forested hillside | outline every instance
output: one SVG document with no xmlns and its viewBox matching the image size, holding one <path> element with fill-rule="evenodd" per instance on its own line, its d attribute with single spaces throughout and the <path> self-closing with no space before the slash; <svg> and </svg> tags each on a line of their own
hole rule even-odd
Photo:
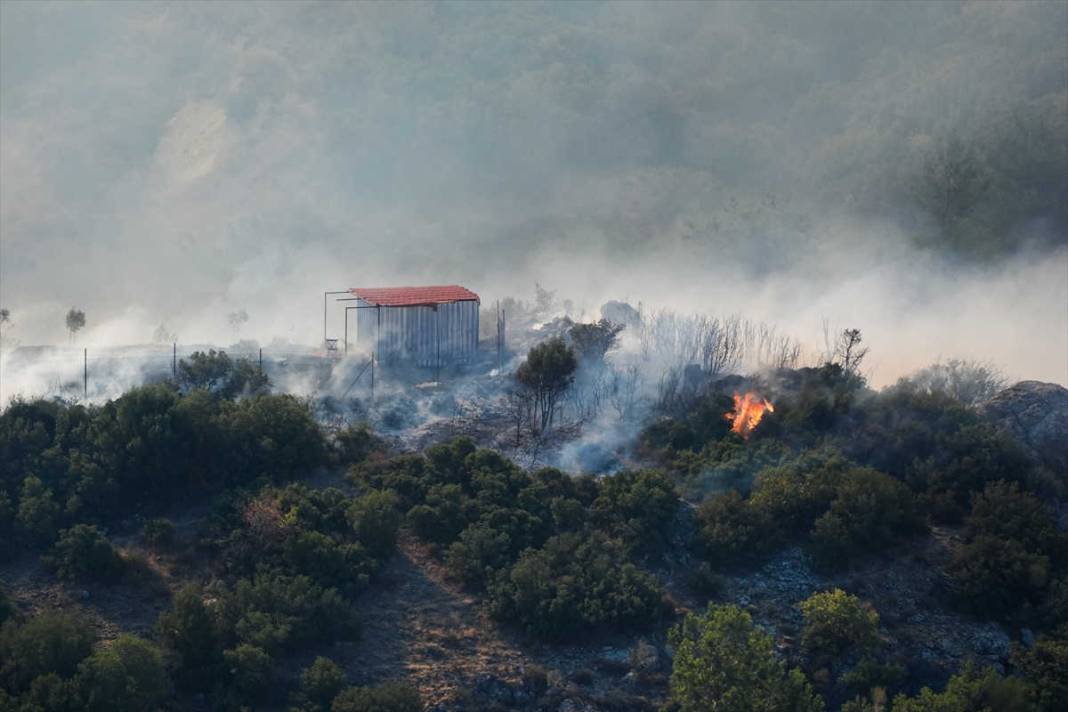
<svg viewBox="0 0 1068 712">
<path fill-rule="evenodd" d="M 326 427 L 314 418 L 311 403 L 277 394 L 247 365 L 203 355 L 183 365 L 181 382 L 141 386 L 100 407 L 50 401 L 14 402 L 0 416 L 0 526 L 5 590 L 0 608 L 0 702 L 12 710 L 290 709 L 313 711 L 457 709 L 604 710 L 1055 710 L 1068 690 L 1068 535 L 1056 517 L 1068 480 L 962 400 L 962 392 L 921 376 L 876 393 L 840 364 L 722 379 L 648 418 L 626 468 L 578 476 L 553 468 L 529 470 L 465 437 L 447 440 L 415 452 L 400 452 L 365 426 Z M 747 432 L 732 429 L 730 391 L 743 386 L 762 391 L 775 405 Z"/>
</svg>

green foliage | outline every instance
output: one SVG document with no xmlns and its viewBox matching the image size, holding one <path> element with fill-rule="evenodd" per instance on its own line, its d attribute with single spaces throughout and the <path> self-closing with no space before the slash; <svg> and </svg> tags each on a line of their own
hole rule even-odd
<svg viewBox="0 0 1068 712">
<path fill-rule="evenodd" d="M 110 643 L 100 648 L 80 664 L 76 681 L 76 685 L 85 710 L 89 712 L 146 712 L 157 709 L 169 692 L 170 684 L 159 648 L 148 642 L 135 636 L 123 634 Z"/>
<path fill-rule="evenodd" d="M 0 630 L 0 675 L 10 689 L 17 691 L 24 689 L 37 677 L 51 673 L 67 678 L 74 673 L 79 663 L 90 654 L 94 637 L 90 625 L 81 618 L 63 612 L 43 612 L 21 623 L 13 619 L 6 622 Z"/>
<path fill-rule="evenodd" d="M 157 624 L 159 635 L 165 649 L 171 658 L 176 681 L 179 686 L 189 690 L 209 689 L 219 674 L 221 641 L 215 616 L 204 603 L 201 591 L 194 586 L 186 586 L 175 594 L 170 609 L 161 614 Z"/>
<path fill-rule="evenodd" d="M 801 640 L 807 650 L 821 655 L 836 656 L 848 650 L 868 650 L 875 646 L 878 640 L 879 616 L 871 605 L 837 588 L 830 591 L 815 593 L 799 605 L 805 621 Z"/>
<path fill-rule="evenodd" d="M 877 552 L 925 530 L 925 524 L 914 503 L 912 494 L 906 486 L 897 480 L 874 470 L 858 467 L 842 477 L 830 508 L 815 522 L 812 530 L 810 549 L 817 562 L 826 567 L 841 566 L 866 553 Z"/>
<path fill-rule="evenodd" d="M 1034 619 L 1042 608 L 1051 608 L 1046 600 L 1056 598 L 1058 575 L 1063 573 L 1066 562 L 1065 535 L 1057 530 L 1051 510 L 1032 495 L 1020 491 L 1018 485 L 1000 482 L 991 484 L 974 499 L 965 542 L 954 553 L 949 569 L 957 600 L 965 607 L 979 614 L 997 618 Z"/>
<path fill-rule="evenodd" d="M 335 436 L 336 447 L 341 462 L 346 465 L 353 465 L 363 462 L 373 452 L 379 441 L 365 422 L 358 425 L 350 425 L 338 431 Z"/>
<path fill-rule="evenodd" d="M 644 626 L 654 621 L 659 606 L 660 595 L 654 579 L 628 562 L 622 544 L 599 533 L 590 535 L 566 534 L 550 538 L 542 548 L 525 551 L 510 570 L 502 572 L 490 589 L 490 606 L 497 617 L 518 622 L 529 632 L 544 639 L 559 639 L 598 627 L 617 628 Z"/>
<path fill-rule="evenodd" d="M 187 359 L 181 359 L 178 364 L 177 382 L 186 390 L 202 389 L 226 398 L 233 398 L 242 395 L 256 395 L 266 393 L 270 386 L 269 379 L 248 359 L 233 360 L 223 351 L 209 350 L 208 354 L 197 350 Z"/>
<path fill-rule="evenodd" d="M 261 573 L 252 580 L 243 579 L 218 602 L 220 623 L 225 644 L 245 643 L 262 648 L 269 653 L 293 648 L 298 645 L 314 641 L 320 643 L 343 639 L 351 640 L 358 634 L 359 626 L 354 607 L 335 588 L 324 588 L 316 584 L 308 576 L 292 576 L 276 573 Z"/>
<path fill-rule="evenodd" d="M 730 490 L 703 502 L 697 512 L 698 535 L 697 539 L 703 556 L 714 565 L 731 564 L 760 557 L 775 543 L 769 535 L 773 527 L 761 511 L 753 507 L 736 490 Z"/>
<path fill-rule="evenodd" d="M 121 576 L 126 567 L 126 562 L 98 528 L 91 525 L 79 524 L 61 532 L 55 545 L 45 560 L 61 579 L 69 581 L 111 581 Z"/>
<path fill-rule="evenodd" d="M 165 549 L 173 545 L 175 537 L 175 526 L 173 522 L 165 518 L 154 518 L 149 520 L 144 524 L 143 531 L 143 536 L 146 544 L 155 549 Z"/>
<path fill-rule="evenodd" d="M 653 470 L 625 471 L 605 477 L 601 480 L 597 498 L 593 501 L 592 512 L 594 524 L 603 531 L 623 540 L 632 549 L 647 552 L 660 551 L 668 544 L 678 506 L 678 497 L 671 483 L 663 473 Z"/>
<path fill-rule="evenodd" d="M 302 672 L 300 680 L 300 690 L 294 697 L 298 705 L 309 712 L 329 712 L 332 702 L 345 687 L 346 683 L 345 675 L 339 666 L 331 660 L 321 656 L 316 658 L 312 664 Z"/>
<path fill-rule="evenodd" d="M 265 700 L 270 690 L 272 659 L 270 655 L 262 648 L 242 642 L 234 648 L 224 651 L 223 656 L 226 668 L 228 672 L 227 683 L 228 692 L 232 700 L 237 703 L 255 703 Z"/>
<path fill-rule="evenodd" d="M 918 696 L 910 698 L 900 694 L 893 699 L 892 712 L 1030 712 L 1033 708 L 1029 686 L 1019 678 L 999 675 L 992 667 L 978 671 L 969 664 L 962 672 L 950 678 L 944 691 L 937 693 L 927 687 L 923 688 Z"/>
<path fill-rule="evenodd" d="M 1014 646 L 1012 657 L 1012 662 L 1018 673 L 1031 684 L 1037 709 L 1041 712 L 1054 712 L 1060 709 L 1068 698 L 1068 626 L 1062 626 L 1058 633 L 1038 640 L 1029 648 Z"/>
<path fill-rule="evenodd" d="M 775 657 L 771 638 L 753 625 L 749 615 L 735 606 L 710 606 L 704 614 L 689 614 L 682 623 L 670 631 L 669 640 L 675 651 L 670 685 L 672 699 L 683 712 L 776 712 L 787 709 L 796 712 L 823 710 L 823 703 L 799 670 L 787 670 L 782 662 Z"/>
<path fill-rule="evenodd" d="M 31 475 L 23 479 L 16 519 L 19 529 L 29 540 L 38 543 L 48 543 L 54 539 L 59 515 L 59 507 L 54 498 L 52 490 L 45 486 L 39 478 Z"/>
<path fill-rule="evenodd" d="M 417 691 L 404 683 L 396 682 L 388 682 L 377 686 L 361 687 L 351 687 L 344 690 L 334 699 L 330 712 L 422 712 L 423 704 Z"/>
<path fill-rule="evenodd" d="M 366 493 L 354 502 L 348 511 L 349 518 L 352 522 L 359 540 L 375 558 L 384 559 L 392 555 L 396 547 L 397 533 L 403 518 L 399 510 L 399 499 L 394 492 L 377 490 Z"/>
<path fill-rule="evenodd" d="M 554 337 L 531 348 L 525 361 L 520 365 L 515 374 L 515 378 L 530 400 L 532 411 L 532 425 L 540 432 L 551 426 L 558 399 L 572 382 L 578 364 L 575 354 L 562 337 Z"/>
</svg>

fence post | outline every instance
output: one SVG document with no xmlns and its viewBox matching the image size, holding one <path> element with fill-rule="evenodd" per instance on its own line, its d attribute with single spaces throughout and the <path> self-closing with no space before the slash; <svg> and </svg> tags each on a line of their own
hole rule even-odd
<svg viewBox="0 0 1068 712">
<path fill-rule="evenodd" d="M 261 376 L 263 372 L 263 366 L 262 347 L 259 348 L 258 363 Z"/>
<path fill-rule="evenodd" d="M 87 400 L 87 347 L 83 349 L 83 398 Z"/>
<path fill-rule="evenodd" d="M 176 380 L 177 376 L 177 371 L 176 346 L 176 342 L 172 342 L 172 378 Z"/>
</svg>

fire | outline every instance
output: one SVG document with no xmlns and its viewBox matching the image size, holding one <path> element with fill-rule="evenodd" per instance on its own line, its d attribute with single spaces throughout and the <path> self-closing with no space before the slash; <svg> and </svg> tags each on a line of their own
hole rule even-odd
<svg viewBox="0 0 1068 712">
<path fill-rule="evenodd" d="M 731 430 L 747 438 L 751 432 L 760 422 L 764 416 L 765 412 L 774 412 L 774 407 L 771 402 L 752 392 L 748 392 L 742 397 L 738 393 L 734 393 L 734 410 L 724 414 L 725 419 L 732 422 Z"/>
</svg>

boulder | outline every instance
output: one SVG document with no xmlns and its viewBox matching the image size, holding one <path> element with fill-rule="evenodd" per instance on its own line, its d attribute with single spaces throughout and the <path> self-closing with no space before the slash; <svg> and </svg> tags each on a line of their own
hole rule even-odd
<svg viewBox="0 0 1068 712">
<path fill-rule="evenodd" d="M 1057 384 L 1034 381 L 1021 381 L 999 392 L 979 408 L 983 415 L 997 426 L 1013 436 L 1040 462 L 1061 477 L 1068 477 L 1068 389 Z"/>
</svg>

